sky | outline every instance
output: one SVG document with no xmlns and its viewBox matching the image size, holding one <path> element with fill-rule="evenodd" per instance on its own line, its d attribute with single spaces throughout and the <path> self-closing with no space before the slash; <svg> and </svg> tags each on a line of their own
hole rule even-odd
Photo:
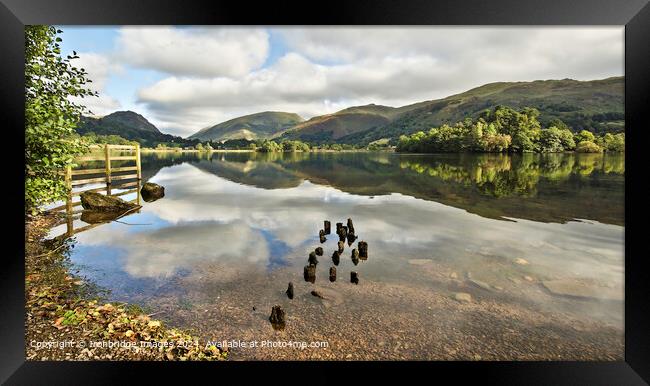
<svg viewBox="0 0 650 386">
<path fill-rule="evenodd" d="M 80 58 L 73 60 L 73 66 L 85 68 L 99 97 L 81 100 L 95 116 L 107 115 L 115 111 L 130 110 L 141 114 L 164 132 L 185 137 L 199 130 L 236 117 L 263 111 L 281 111 L 297 113 L 306 119 L 352 106 L 372 103 L 397 107 L 426 100 L 442 98 L 491 82 L 560 79 L 590 80 L 624 75 L 624 27 L 234 27 L 200 26 L 113 26 L 99 27 L 59 26 L 63 31 L 62 53 L 66 55 L 76 51 Z"/>
</svg>

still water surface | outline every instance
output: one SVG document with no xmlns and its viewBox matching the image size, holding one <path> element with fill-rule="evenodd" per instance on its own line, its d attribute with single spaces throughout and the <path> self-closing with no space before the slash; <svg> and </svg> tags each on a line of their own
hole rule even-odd
<svg viewBox="0 0 650 386">
<path fill-rule="evenodd" d="M 110 299 L 137 303 L 161 313 L 158 317 L 171 324 L 192 329 L 211 339 L 258 339 L 280 335 L 291 339 L 331 341 L 326 358 L 345 359 L 350 351 L 358 358 L 473 359 L 478 351 L 484 359 L 521 359 L 593 358 L 612 359 L 622 348 L 624 255 L 624 155 L 406 155 L 387 153 L 319 153 L 271 154 L 249 153 L 167 153 L 142 154 L 143 179 L 165 186 L 165 198 L 147 204 L 137 213 L 79 234 L 71 258 L 79 272 L 110 292 Z M 338 239 L 334 232 L 320 245 L 318 235 L 324 221 L 343 222 L 352 217 L 358 237 L 369 243 L 369 259 L 354 267 L 347 244 L 338 267 L 338 281 L 330 283 L 327 275 Z M 542 322 L 551 327 L 539 340 L 571 341 L 551 355 L 542 344 L 518 351 L 511 346 L 484 352 L 479 326 L 493 323 L 498 332 L 515 331 L 494 344 L 518 346 L 516 335 Z M 327 294 L 325 301 L 309 295 L 313 286 L 301 277 L 310 250 L 323 245 L 315 286 Z M 273 332 L 267 319 L 273 304 L 282 304 L 289 314 L 286 332 Z M 544 282 L 565 282 L 585 296 L 577 297 L 551 293 Z M 279 353 L 241 352 L 241 358 L 273 358 Z M 289 280 L 295 283 L 297 298 L 290 302 L 283 293 Z M 471 304 L 454 300 L 459 292 L 471 294 Z M 358 287 L 349 283 L 352 269 L 362 278 Z M 303 353 L 286 352 L 279 358 L 302 358 Z M 462 343 L 469 335 L 478 343 Z M 611 339 L 621 344 L 612 348 Z"/>
</svg>

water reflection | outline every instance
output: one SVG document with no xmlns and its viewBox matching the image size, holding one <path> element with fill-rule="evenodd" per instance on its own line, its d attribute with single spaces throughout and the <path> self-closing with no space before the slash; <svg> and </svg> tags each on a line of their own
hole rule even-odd
<svg viewBox="0 0 650 386">
<path fill-rule="evenodd" d="M 452 287 L 474 292 L 463 279 L 469 274 L 476 281 L 489 284 L 490 291 L 472 296 L 492 296 L 502 302 L 536 305 L 539 309 L 570 312 L 581 317 L 597 318 L 622 326 L 623 242 L 623 193 L 624 165 L 622 157 L 562 155 L 547 156 L 467 155 L 424 156 L 369 153 L 339 154 L 300 154 L 216 153 L 208 155 L 158 153 L 143 156 L 143 176 L 165 187 L 165 198 L 144 205 L 141 212 L 128 217 L 128 221 L 142 226 L 111 223 L 78 235 L 73 261 L 118 299 L 154 302 L 181 294 L 209 309 L 218 295 L 232 307 L 248 302 L 253 293 L 255 301 L 273 303 L 283 299 L 287 281 L 299 282 L 309 250 L 322 245 L 326 252 L 317 268 L 317 282 L 327 281 L 330 257 L 339 239 L 332 235 L 321 245 L 317 234 L 325 219 L 337 223 L 352 217 L 359 239 L 369 243 L 371 264 L 352 265 L 348 247 L 342 256 L 339 275 L 347 278 L 351 269 L 359 271 L 365 285 L 400 286 L 416 289 L 423 297 L 448 292 Z M 542 281 L 559 279 L 586 279 L 608 288 L 621 288 L 620 302 L 586 302 L 556 298 L 539 289 Z M 383 306 L 395 303 L 382 298 L 385 288 L 373 291 L 376 298 L 367 312 L 379 312 Z M 363 308 L 353 297 L 346 298 L 340 307 Z M 524 286 L 529 276 L 537 285 Z"/>
<path fill-rule="evenodd" d="M 332 186 L 343 191 L 359 195 L 371 196 L 398 193 L 451 205 L 488 218 L 521 218 L 545 222 L 563 222 L 579 219 L 586 219 L 623 226 L 624 176 L 624 156 L 619 154 L 535 154 L 513 155 L 497 154 L 425 155 L 406 155 L 379 153 L 331 154 L 289 153 L 228 153 L 205 153 L 199 157 L 169 153 L 158 153 L 148 159 L 143 168 L 148 169 L 187 162 L 204 171 L 238 183 L 266 189 L 281 189 L 298 186 L 305 179 L 316 184 Z"/>
</svg>

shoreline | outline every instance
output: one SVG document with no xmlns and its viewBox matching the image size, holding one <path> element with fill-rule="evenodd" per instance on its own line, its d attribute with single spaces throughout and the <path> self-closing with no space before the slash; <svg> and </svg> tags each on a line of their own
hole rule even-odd
<svg viewBox="0 0 650 386">
<path fill-rule="evenodd" d="M 183 330 L 167 327 L 159 320 L 150 317 L 156 313 L 146 315 L 140 307 L 121 302 L 108 302 L 100 296 L 97 287 L 70 272 L 70 263 L 65 253 L 70 246 L 70 240 L 45 240 L 48 231 L 61 220 L 56 215 L 42 214 L 31 218 L 26 218 L 25 229 L 25 340 L 26 360 L 199 360 L 227 360 L 228 351 L 212 346 L 207 346 L 205 342 Z"/>
</svg>

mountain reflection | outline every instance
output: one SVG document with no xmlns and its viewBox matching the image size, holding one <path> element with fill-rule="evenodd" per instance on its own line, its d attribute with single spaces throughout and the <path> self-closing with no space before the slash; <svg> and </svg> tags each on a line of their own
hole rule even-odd
<svg viewBox="0 0 650 386">
<path fill-rule="evenodd" d="M 374 196 L 398 193 L 453 206 L 484 217 L 497 219 L 518 218 L 544 222 L 565 222 L 578 219 L 588 219 L 610 224 L 623 225 L 624 179 L 625 166 L 624 155 L 592 154 L 525 154 L 521 155 L 487 154 L 410 155 L 386 153 L 170 153 L 145 154 L 142 173 L 147 177 L 155 175 L 160 168 L 186 162 L 205 172 L 242 184 L 265 189 L 284 189 L 299 186 L 305 179 L 315 184 L 331 186 L 342 191 L 358 195 Z"/>
</svg>

